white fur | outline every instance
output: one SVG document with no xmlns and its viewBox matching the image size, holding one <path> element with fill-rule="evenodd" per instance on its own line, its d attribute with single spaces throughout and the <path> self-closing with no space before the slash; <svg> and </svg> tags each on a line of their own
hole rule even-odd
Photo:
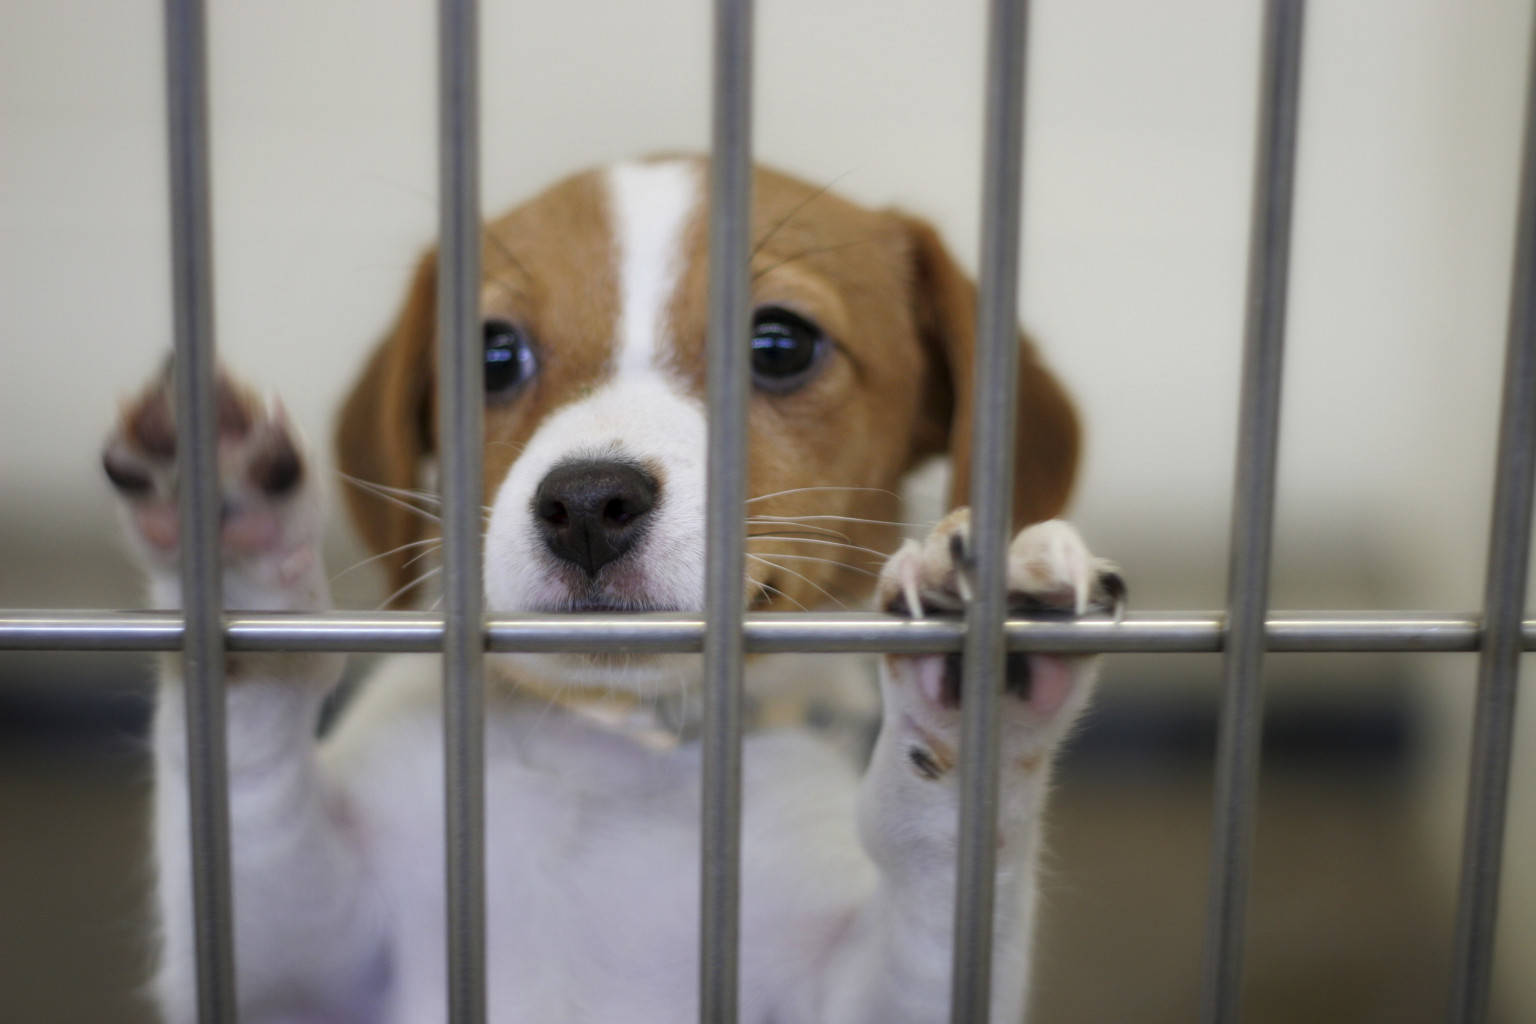
<svg viewBox="0 0 1536 1024">
<path fill-rule="evenodd" d="M 533 494 L 547 473 L 560 462 L 591 457 L 625 459 L 656 467 L 663 482 L 662 496 L 628 571 L 638 577 L 634 584 L 649 594 L 652 607 L 670 610 L 694 610 L 702 605 L 705 418 L 698 401 L 684 396 L 654 372 L 620 378 L 552 414 L 533 435 L 497 491 L 491 510 L 486 537 L 487 598 L 493 610 L 507 612 L 559 610 L 570 594 L 547 577 L 557 560 L 539 537 L 532 512 Z"/>
<path fill-rule="evenodd" d="M 568 605 L 572 595 L 555 571 L 559 562 L 541 539 L 533 513 L 534 493 L 554 465 L 576 458 L 619 459 L 653 467 L 663 482 L 662 496 L 634 553 L 608 570 L 617 597 L 642 597 L 645 607 L 661 610 L 695 610 L 702 606 L 706 426 L 702 407 L 652 370 L 621 377 L 548 417 L 533 436 L 497 491 L 490 512 L 485 545 L 486 594 L 490 610 L 502 612 L 557 611 Z M 633 662 L 623 668 L 598 666 L 577 655 L 499 655 L 496 661 L 546 685 L 605 685 L 650 693 L 676 691 L 697 676 L 697 658 L 669 657 Z"/>
<path fill-rule="evenodd" d="M 700 200 L 699 168 L 694 161 L 673 160 L 647 163 L 621 163 L 611 168 L 607 174 L 616 240 L 620 256 L 619 273 L 621 316 L 619 342 L 614 361 L 617 373 L 622 376 L 657 368 L 661 354 L 660 343 L 669 336 L 666 314 L 681 264 L 680 238 Z"/>
<path fill-rule="evenodd" d="M 445 1019 L 442 732 L 439 663 L 434 655 L 387 658 L 328 739 L 313 738 L 320 697 L 340 673 L 335 659 L 289 655 L 243 656 L 232 662 L 228 712 L 238 988 L 242 1022 L 428 1024 Z M 488 992 L 490 1019 L 500 1024 L 673 1023 L 697 1019 L 700 747 L 690 740 L 664 751 L 538 698 L 491 686 L 486 717 Z M 863 777 L 826 739 L 807 730 L 749 735 L 744 742 L 740 1020 L 746 1024 L 917 1024 L 947 1017 L 958 797 L 953 773 L 933 779 L 914 769 L 917 751 L 958 745 L 958 712 L 934 701 L 940 657 L 884 658 L 882 733 Z M 610 176 L 621 228 L 624 335 L 613 377 L 588 396 L 549 415 L 495 494 L 487 535 L 486 593 L 494 611 L 556 608 L 566 595 L 532 526 L 531 497 L 549 467 L 573 456 L 615 454 L 653 466 L 664 487 L 651 529 L 625 561 L 623 582 L 655 607 L 700 607 L 704 412 L 658 365 L 678 240 L 695 186 L 675 164 L 619 167 Z M 1029 701 L 1010 700 L 1005 709 L 993 1021 L 1018 1022 L 1024 1004 L 1034 899 L 1037 817 L 1046 786 L 1042 763 L 1087 695 L 1091 663 L 1053 664 L 1071 695 L 1051 715 Z M 169 661 L 155 729 L 159 887 L 164 945 L 155 989 L 170 1024 L 192 1021 L 195 1003 L 180 684 Z M 321 510 L 305 496 L 274 507 L 303 551 L 275 547 L 231 567 L 264 585 L 230 588 L 252 609 L 325 609 L 325 575 L 313 551 Z M 1076 596 L 1093 564 L 1077 535 L 1062 523 L 1014 551 L 1022 585 Z M 549 657 L 512 662 L 508 672 L 622 687 L 686 686 L 689 673 L 676 662 L 642 662 L 626 670 Z M 940 557 L 918 563 L 913 546 L 894 560 L 887 577 L 927 600 L 955 578 L 943 535 L 929 545 Z M 283 587 L 266 586 L 273 558 L 294 569 Z M 154 585 L 168 587 L 173 563 L 150 562 Z"/>
</svg>

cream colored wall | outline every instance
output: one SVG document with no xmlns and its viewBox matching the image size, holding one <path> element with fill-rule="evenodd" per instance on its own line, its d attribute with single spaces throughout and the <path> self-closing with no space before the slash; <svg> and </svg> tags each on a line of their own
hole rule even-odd
<svg viewBox="0 0 1536 1024">
<path fill-rule="evenodd" d="M 1308 33 L 1276 568 L 1277 605 L 1472 608 L 1479 599 L 1530 0 L 1346 0 L 1312 5 Z M 1097 546 L 1122 559 L 1142 607 L 1209 607 L 1221 603 L 1244 264 L 1258 23 L 1257 0 L 1037 0 L 1026 175 L 1024 314 L 1081 400 L 1091 425 L 1090 456 L 1076 514 Z M 0 602 L 104 605 L 124 599 L 94 453 L 116 397 L 148 372 L 169 345 L 158 4 L 145 0 L 15 0 L 0 6 L 0 553 Z M 413 258 L 434 232 L 432 13 L 427 2 L 272 0 L 212 5 L 218 325 L 227 359 L 281 391 L 311 433 L 320 437 L 352 370 L 390 316 Z M 975 251 L 983 16 L 978 2 L 779 0 L 759 12 L 757 148 L 763 158 L 873 203 L 898 203 L 937 220 L 967 262 Z M 513 4 L 485 0 L 485 203 L 497 209 L 566 171 L 626 154 L 703 146 L 708 135 L 706 3 Z M 1422 682 L 1436 756 L 1426 761 L 1426 835 L 1451 877 L 1462 789 L 1469 658 L 1408 662 Z M 1536 980 L 1512 965 L 1536 961 L 1536 787 L 1529 782 L 1536 725 L 1525 701 L 1500 984 L 1536 1015 Z"/>
</svg>

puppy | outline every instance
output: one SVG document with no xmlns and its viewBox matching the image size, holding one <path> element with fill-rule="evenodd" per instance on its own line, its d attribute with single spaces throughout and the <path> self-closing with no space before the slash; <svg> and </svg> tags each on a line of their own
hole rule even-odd
<svg viewBox="0 0 1536 1024">
<path fill-rule="evenodd" d="M 703 585 L 706 167 L 698 158 L 624 163 L 571 177 L 486 227 L 484 254 L 486 594 L 491 612 L 699 610 Z M 953 504 L 966 495 L 975 291 L 927 225 L 892 211 L 871 211 L 765 169 L 755 179 L 750 457 L 749 550 L 743 587 L 753 611 L 812 608 L 869 596 L 899 615 L 962 609 L 966 511 L 954 511 L 923 540 L 899 547 L 897 486 L 919 461 L 950 452 Z M 524 654 L 488 658 L 487 735 L 489 1011 L 495 1022 L 684 1022 L 696 1017 L 699 746 L 688 735 L 689 708 L 698 706 L 696 656 Z M 339 676 L 339 659 L 317 655 L 231 656 L 228 715 L 238 997 L 244 1022 L 431 1022 L 445 1017 L 441 719 L 434 657 L 387 659 L 323 741 L 315 738 L 320 704 Z M 810 729 L 755 731 L 744 742 L 741 1018 L 744 1022 L 933 1022 L 947 1019 L 957 828 L 958 655 L 881 658 L 881 731 L 863 774 Z M 397 605 L 412 600 L 435 538 L 429 489 L 435 450 L 434 258 L 418 267 L 397 323 L 371 357 L 341 413 L 336 449 L 356 527 L 385 568 Z M 225 602 L 231 609 L 312 611 L 328 608 L 316 463 L 278 407 L 226 376 L 219 387 Z M 994 1020 L 1019 1021 L 1025 1005 L 1038 828 L 1051 755 L 1088 698 L 1093 659 L 1012 658 L 1003 734 Z M 1021 527 L 1009 554 L 1011 589 L 1020 606 L 1076 613 L 1115 602 L 1119 583 L 1057 516 L 1071 489 L 1079 434 L 1071 403 L 1028 343 L 1021 342 L 1015 512 Z M 175 417 L 163 377 L 128 403 L 103 455 L 158 606 L 178 606 Z M 192 1021 L 194 992 L 181 679 L 166 660 L 155 727 L 157 859 L 163 947 L 154 988 L 167 1021 Z M 765 687 L 774 658 L 748 664 L 748 693 Z"/>
</svg>

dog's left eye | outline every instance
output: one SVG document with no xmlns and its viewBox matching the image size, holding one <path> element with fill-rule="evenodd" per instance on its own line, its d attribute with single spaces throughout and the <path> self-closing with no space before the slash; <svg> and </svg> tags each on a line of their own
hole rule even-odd
<svg viewBox="0 0 1536 1024">
<path fill-rule="evenodd" d="M 815 324 L 793 312 L 777 307 L 765 307 L 757 311 L 754 317 L 752 345 L 752 370 L 755 384 L 761 389 L 781 393 L 796 389 L 809 380 L 819 365 L 829 345 L 828 339 Z"/>
<path fill-rule="evenodd" d="M 508 396 L 532 378 L 538 367 L 537 356 L 525 331 L 508 321 L 493 319 L 484 322 L 484 349 L 485 357 L 484 380 L 487 396 L 493 398 Z"/>
</svg>

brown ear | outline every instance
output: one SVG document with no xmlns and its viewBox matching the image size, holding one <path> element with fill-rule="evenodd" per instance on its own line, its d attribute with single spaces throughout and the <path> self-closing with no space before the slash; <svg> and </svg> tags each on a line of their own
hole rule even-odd
<svg viewBox="0 0 1536 1024">
<path fill-rule="evenodd" d="M 391 592 L 404 588 L 419 571 L 406 564 L 421 551 L 403 546 L 426 537 L 431 523 L 426 517 L 410 511 L 408 499 L 390 500 L 368 485 L 409 491 L 419 486 L 422 462 L 433 449 L 435 404 L 432 365 L 436 271 L 434 254 L 428 253 L 419 263 L 397 323 L 372 354 L 341 410 L 335 436 L 338 469 L 356 480 L 343 480 L 342 488 L 355 525 L 367 546 L 381 559 Z M 396 594 L 390 606 L 408 605 L 409 594 Z"/>
<path fill-rule="evenodd" d="M 950 507 L 968 504 L 970 480 L 969 463 L 974 402 L 973 375 L 977 297 L 975 285 L 959 268 L 930 224 L 904 217 L 912 242 L 915 267 L 914 294 L 916 322 L 930 359 L 930 387 L 924 403 L 929 419 L 918 443 L 929 452 L 948 450 L 951 461 Z M 1013 511 L 1014 529 L 1060 515 L 1068 502 L 1074 482 L 1080 443 L 1080 427 L 1073 405 L 1055 376 L 1043 365 L 1032 343 L 1021 333 L 1017 395 Z"/>
</svg>

